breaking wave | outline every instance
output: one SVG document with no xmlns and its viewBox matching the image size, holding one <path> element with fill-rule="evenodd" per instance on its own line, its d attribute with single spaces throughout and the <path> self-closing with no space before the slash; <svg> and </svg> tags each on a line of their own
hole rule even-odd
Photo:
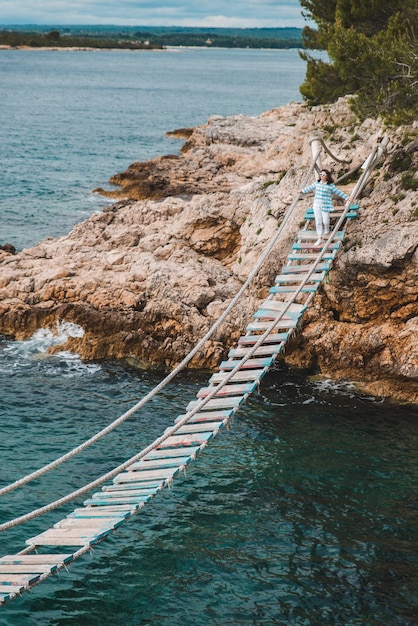
<svg viewBox="0 0 418 626">
<path fill-rule="evenodd" d="M 50 353 L 50 348 L 64 344 L 71 337 L 83 337 L 84 331 L 82 327 L 72 322 L 57 321 L 55 328 L 43 328 L 38 330 L 28 339 L 20 341 L 0 340 L 0 371 L 12 373 L 28 368 L 39 368 L 44 375 L 64 375 L 71 376 L 84 374 L 89 372 L 93 373 L 101 369 L 98 364 L 84 363 L 78 354 L 65 350 L 59 351 L 54 354 Z"/>
</svg>

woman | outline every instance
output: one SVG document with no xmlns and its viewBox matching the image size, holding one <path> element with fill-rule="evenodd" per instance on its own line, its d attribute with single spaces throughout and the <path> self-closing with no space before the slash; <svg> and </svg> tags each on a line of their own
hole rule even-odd
<svg viewBox="0 0 418 626">
<path fill-rule="evenodd" d="M 333 180 L 329 170 L 323 169 L 319 179 L 314 183 L 301 190 L 303 194 L 315 191 L 313 206 L 316 230 L 318 238 L 314 245 L 319 246 L 323 244 L 322 234 L 328 235 L 330 222 L 329 214 L 333 209 L 332 196 L 333 194 L 342 198 L 347 201 L 349 196 L 339 189 L 333 184 Z"/>
</svg>

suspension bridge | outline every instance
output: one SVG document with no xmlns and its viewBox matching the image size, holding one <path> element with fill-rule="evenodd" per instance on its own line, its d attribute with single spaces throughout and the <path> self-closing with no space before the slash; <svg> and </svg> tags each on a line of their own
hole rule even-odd
<svg viewBox="0 0 418 626">
<path fill-rule="evenodd" d="M 301 323 L 304 315 L 321 284 L 325 280 L 342 245 L 347 224 L 358 217 L 358 199 L 375 166 L 385 153 L 388 140 L 384 137 L 373 149 L 364 163 L 353 170 L 360 173 L 348 200 L 343 207 L 337 208 L 330 214 L 331 228 L 326 240 L 319 248 L 315 246 L 316 235 L 313 208 L 306 209 L 303 228 L 298 232 L 287 259 L 270 290 L 270 295 L 258 308 L 244 334 L 203 388 L 163 434 L 143 450 L 106 474 L 70 494 L 31 512 L 0 524 L 1 533 L 86 496 L 83 504 L 43 532 L 26 540 L 26 547 L 17 553 L 0 556 L 0 605 L 7 603 L 64 569 L 107 537 L 136 514 L 162 490 L 173 482 L 221 430 L 225 428 L 249 396 L 257 390 L 261 382 Z M 129 410 L 101 431 L 66 454 L 34 472 L 0 489 L 0 496 L 4 496 L 45 474 L 81 452 L 113 430 L 151 399 L 182 370 L 225 319 L 256 275 L 280 238 L 286 224 L 300 198 L 297 193 L 279 228 L 245 282 L 228 307 L 208 332 L 178 366 L 148 394 Z M 314 160 L 306 175 L 307 182 L 320 167 L 320 157 L 323 150 L 331 154 L 318 134 L 313 134 L 310 141 Z"/>
</svg>

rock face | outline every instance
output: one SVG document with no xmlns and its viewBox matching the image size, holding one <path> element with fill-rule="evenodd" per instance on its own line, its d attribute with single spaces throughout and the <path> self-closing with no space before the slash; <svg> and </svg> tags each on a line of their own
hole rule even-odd
<svg viewBox="0 0 418 626">
<path fill-rule="evenodd" d="M 186 140 L 181 155 L 171 155 L 132 165 L 111 180 L 121 188 L 108 194 L 119 201 L 75 227 L 66 237 L 46 240 L 15 255 L 0 250 L 0 332 L 22 340 L 41 327 L 53 327 L 58 320 L 73 321 L 84 328 L 84 336 L 70 338 L 65 348 L 78 352 L 85 359 L 128 358 L 142 367 L 171 367 L 180 362 L 225 309 L 257 261 L 301 187 L 311 163 L 310 132 L 319 129 L 332 153 L 352 163 L 343 165 L 325 153 L 321 165 L 332 170 L 336 178 L 363 162 L 382 131 L 377 120 L 357 124 L 344 99 L 333 105 L 310 109 L 296 102 L 255 117 L 213 117 L 202 127 L 178 131 Z M 415 126 L 389 131 L 391 152 L 376 170 L 363 195 L 358 220 L 350 224 L 343 247 L 325 285 L 319 291 L 299 333 L 285 356 L 288 362 L 332 377 L 352 380 L 376 394 L 414 402 L 418 402 L 418 285 L 417 280 L 418 211 L 417 186 L 418 140 Z M 261 299 L 265 298 L 301 224 L 309 200 L 306 196 L 296 206 L 283 235 L 252 285 L 224 324 L 193 359 L 191 366 L 214 368 L 242 333 Z"/>
</svg>

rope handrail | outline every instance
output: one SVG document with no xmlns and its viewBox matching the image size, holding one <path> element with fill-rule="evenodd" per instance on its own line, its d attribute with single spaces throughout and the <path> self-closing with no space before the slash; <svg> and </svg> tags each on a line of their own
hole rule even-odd
<svg viewBox="0 0 418 626">
<path fill-rule="evenodd" d="M 0 532 L 4 531 L 24 523 L 49 512 L 69 502 L 99 486 L 111 479 L 160 445 L 184 425 L 212 399 L 229 381 L 232 377 L 252 355 L 274 328 L 291 305 L 291 300 L 284 310 L 280 311 L 269 327 L 256 343 L 235 367 L 205 398 L 201 399 L 195 407 L 184 415 L 182 419 L 165 431 L 165 433 L 155 440 L 144 449 L 120 465 L 99 478 L 63 497 L 51 503 L 26 514 L 13 519 L 0 525 Z M 261 258 L 265 260 L 277 241 L 285 220 L 283 220 L 281 227 L 271 240 Z M 290 215 L 300 196 L 299 191 L 286 215 Z M 130 409 L 131 413 L 139 404 L 143 405 L 146 398 L 150 399 L 152 391 L 136 405 Z M 259 260 L 249 277 L 257 268 L 262 266 Z M 314 163 L 307 174 L 308 177 L 314 167 Z M 163 380 L 160 385 L 168 379 L 170 375 Z M 242 292 L 244 284 L 238 293 Z M 158 385 L 153 391 L 159 387 Z"/>
<path fill-rule="evenodd" d="M 75 491 L 49 504 L 0 525 L 0 532 L 16 526 L 49 512 L 69 502 L 106 482 L 156 448 L 184 425 L 212 399 L 229 381 L 262 344 L 302 291 L 321 259 L 327 246 L 344 220 L 352 202 L 360 193 L 377 161 L 387 145 L 383 143 L 374 149 L 366 161 L 363 173 L 345 204 L 344 210 L 330 234 L 324 247 L 318 254 L 312 266 L 290 299 L 253 346 L 229 373 L 225 377 L 206 397 L 202 399 L 176 423 L 148 446 L 125 462 L 104 475 Z M 113 423 L 120 423 L 121 417 L 125 419 L 142 406 L 178 373 L 180 365 L 187 363 L 203 344 L 209 333 L 219 326 L 221 319 L 227 314 L 229 307 L 233 307 L 265 261 L 276 243 L 300 196 L 298 191 L 278 231 L 272 238 L 267 247 L 245 282 L 228 307 L 204 337 L 176 368 L 148 394 L 126 413 Z M 307 178 L 314 168 L 320 153 L 319 149 L 307 174 Z M 48 465 L 37 472 L 46 473 Z M 104 431 L 110 432 L 110 424 Z M 308 303 L 312 299 L 313 294 L 308 299 Z"/>
<path fill-rule="evenodd" d="M 314 135 L 314 132 L 308 142 L 312 144 L 316 142 L 321 144 L 321 145 L 327 154 L 334 160 L 340 163 L 347 164 L 351 163 L 351 159 L 349 160 L 340 159 L 333 154 L 326 145 L 321 135 L 317 132 Z"/>
<path fill-rule="evenodd" d="M 261 256 L 243 284 L 226 309 L 198 343 L 174 369 L 147 394 L 132 407 L 106 427 L 65 454 L 35 471 L 0 489 L 0 496 L 15 490 L 42 476 L 83 451 L 111 432 L 135 413 L 154 397 L 184 368 L 224 321 L 261 268 L 276 244 L 300 197 L 300 192 L 298 192 L 290 205 L 278 230 L 272 238 Z M 307 173 L 305 182 L 309 179 L 320 153 L 319 150 Z"/>
</svg>

